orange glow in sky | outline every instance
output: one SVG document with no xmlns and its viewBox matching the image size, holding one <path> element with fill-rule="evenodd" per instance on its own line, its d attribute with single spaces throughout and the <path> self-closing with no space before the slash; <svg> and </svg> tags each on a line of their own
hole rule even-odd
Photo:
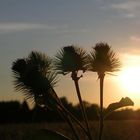
<svg viewBox="0 0 140 140">
<path fill-rule="evenodd" d="M 121 72 L 119 76 L 121 84 L 122 84 L 123 88 L 125 88 L 125 89 L 128 93 L 129 94 L 127 95 L 132 94 L 132 96 L 136 96 L 136 97 L 140 95 L 140 66 L 136 66 L 130 67 L 129 66 L 127 67 Z"/>
<path fill-rule="evenodd" d="M 124 93 L 124 95 L 129 97 L 134 101 L 135 105 L 136 106 L 133 106 L 137 108 L 140 104 L 140 57 L 139 55 L 127 54 L 122 56 L 124 57 L 120 59 L 124 61 L 123 62 L 122 68 L 117 77 L 118 81 L 120 87 Z"/>
</svg>

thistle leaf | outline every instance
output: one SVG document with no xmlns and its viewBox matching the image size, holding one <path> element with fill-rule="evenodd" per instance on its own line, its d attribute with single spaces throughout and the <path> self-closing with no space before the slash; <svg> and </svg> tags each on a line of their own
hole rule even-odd
<svg viewBox="0 0 140 140">
<path fill-rule="evenodd" d="M 119 102 L 111 103 L 107 108 L 105 111 L 104 116 L 104 118 L 108 116 L 109 114 L 118 109 L 124 107 L 129 106 L 133 106 L 134 104 L 134 102 L 128 97 L 124 97 L 126 98 L 122 98 Z"/>
</svg>

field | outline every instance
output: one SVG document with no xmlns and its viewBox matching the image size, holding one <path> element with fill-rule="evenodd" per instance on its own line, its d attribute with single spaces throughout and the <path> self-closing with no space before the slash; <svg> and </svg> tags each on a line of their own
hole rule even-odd
<svg viewBox="0 0 140 140">
<path fill-rule="evenodd" d="M 53 130 L 60 132 L 62 132 L 64 135 L 72 137 L 69 128 L 66 124 L 62 123 L 41 123 L 39 124 L 12 124 L 0 125 L 0 140 L 22 140 L 23 137 L 25 133 L 33 132 L 40 129 L 45 129 L 45 128 Z M 140 140 L 140 121 L 131 120 L 129 121 L 105 121 L 104 126 L 103 140 Z M 98 122 L 91 122 L 90 124 L 93 136 L 95 137 L 95 140 L 97 139 L 98 133 Z M 85 140 L 84 136 L 79 132 L 80 137 L 81 135 L 81 140 Z"/>
</svg>

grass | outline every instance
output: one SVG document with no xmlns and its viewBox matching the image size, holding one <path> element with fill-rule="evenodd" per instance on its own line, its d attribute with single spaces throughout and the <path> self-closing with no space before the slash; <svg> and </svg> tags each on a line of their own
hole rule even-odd
<svg viewBox="0 0 140 140">
<path fill-rule="evenodd" d="M 45 129 L 45 128 L 60 132 L 61 133 L 65 134 L 64 135 L 72 137 L 71 134 L 71 132 L 67 125 L 64 123 L 41 123 L 37 124 L 10 124 L 0 125 L 0 140 L 22 140 L 24 134 L 28 132 L 32 132 L 39 129 Z M 129 120 L 127 121 L 105 121 L 104 125 L 103 140 L 140 140 L 140 121 L 138 120 Z M 90 126 L 92 131 L 92 135 L 97 138 L 95 140 L 98 138 L 98 122 L 90 122 Z M 86 140 L 80 131 L 79 134 L 81 136 L 81 140 Z"/>
</svg>

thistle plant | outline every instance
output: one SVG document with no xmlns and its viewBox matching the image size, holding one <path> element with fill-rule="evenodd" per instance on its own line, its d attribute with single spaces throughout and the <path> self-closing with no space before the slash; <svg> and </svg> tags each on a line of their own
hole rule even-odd
<svg viewBox="0 0 140 140">
<path fill-rule="evenodd" d="M 77 47 L 73 45 L 71 46 L 67 46 L 62 48 L 57 54 L 55 58 L 54 63 L 56 69 L 59 74 L 61 74 L 65 75 L 69 73 L 71 73 L 71 77 L 74 82 L 77 94 L 81 108 L 82 115 L 84 119 L 85 124 L 88 132 L 88 136 L 89 140 L 92 140 L 92 137 L 90 132 L 88 120 L 85 108 L 83 103 L 79 86 L 79 79 L 83 76 L 78 76 L 78 72 L 81 71 L 85 72 L 87 70 L 88 66 L 88 55 L 84 49 Z"/>
<path fill-rule="evenodd" d="M 71 129 L 73 134 L 73 138 L 76 140 L 80 140 L 77 129 L 77 125 L 79 126 L 85 135 L 88 140 L 93 140 L 89 126 L 88 120 L 85 107 L 84 107 L 81 95 L 79 84 L 79 80 L 82 76 L 81 74 L 79 77 L 79 71 L 83 73 L 88 70 L 95 72 L 97 72 L 100 83 L 100 121 L 99 140 L 103 139 L 102 138 L 103 126 L 103 120 L 112 112 L 117 109 L 125 106 L 134 105 L 131 99 L 127 97 L 122 99 L 118 102 L 110 104 L 103 113 L 103 89 L 105 74 L 113 72 L 119 70 L 120 66 L 120 62 L 113 51 L 112 51 L 110 46 L 106 43 L 100 43 L 96 44 L 92 51 L 90 55 L 87 54 L 85 50 L 75 46 L 68 46 L 64 47 L 58 52 L 53 61 L 49 57 L 44 54 L 40 52 L 32 51 L 27 58 L 21 58 L 14 61 L 12 65 L 12 69 L 14 80 L 14 86 L 17 91 L 22 91 L 25 98 L 34 101 L 36 105 L 42 106 L 47 109 L 51 109 L 57 112 L 67 123 Z M 71 77 L 74 82 L 77 94 L 81 108 L 82 115 L 85 123 L 85 126 L 68 110 L 65 107 L 61 102 L 54 88 L 58 81 L 57 74 L 61 74 L 65 75 L 71 73 Z M 45 130 L 46 135 L 44 136 L 46 139 L 57 140 L 61 139 L 62 140 L 69 140 L 71 139 L 59 134 L 58 134 L 49 130 Z M 41 137 L 43 137 L 44 133 L 45 132 L 37 134 Z M 26 140 L 30 139 L 30 136 L 25 138 Z M 34 139 L 34 137 L 31 138 Z"/>
<path fill-rule="evenodd" d="M 47 96 L 48 96 L 51 94 L 51 90 L 50 89 L 55 86 L 56 82 L 56 77 L 54 73 L 50 73 L 51 65 L 50 58 L 44 57 L 46 56 L 42 54 L 37 52 L 31 52 L 28 58 L 18 59 L 14 62 L 13 61 L 12 69 L 15 80 L 14 81 L 15 89 L 18 91 L 22 91 L 22 94 L 23 92 L 26 99 L 31 99 L 37 103 L 39 102 L 37 101 L 41 102 L 42 97 Z M 43 100 L 42 101 L 43 103 Z"/>
<path fill-rule="evenodd" d="M 36 52 L 31 52 L 31 54 L 27 57 L 29 58 L 18 59 L 14 62 L 13 63 L 12 69 L 14 76 L 15 80 L 14 82 L 15 88 L 17 91 L 21 91 L 23 92 L 26 99 L 31 99 L 37 104 L 41 106 L 46 106 L 44 107 L 50 108 L 56 111 L 67 121 L 73 132 L 77 140 L 79 140 L 79 139 L 74 128 L 72 123 L 67 115 L 68 113 L 61 103 L 54 89 L 53 89 L 56 83 L 57 83 L 56 74 L 53 72 L 51 72 L 51 60 L 50 58 L 45 56 L 44 54 Z"/>
<path fill-rule="evenodd" d="M 90 70 L 94 72 L 97 72 L 99 80 L 100 80 L 100 127 L 99 136 L 99 140 L 101 140 L 103 129 L 103 90 L 105 74 L 108 73 L 116 71 L 118 71 L 120 67 L 120 62 L 118 58 L 117 58 L 115 54 L 111 49 L 111 47 L 106 43 L 104 43 L 100 42 L 102 43 L 97 43 L 93 49 L 90 56 Z"/>
<path fill-rule="evenodd" d="M 14 75 L 15 81 L 14 80 L 15 89 L 18 91 L 22 91 L 22 93 L 24 93 L 25 98 L 34 101 L 37 105 L 46 107 L 47 108 L 52 109 L 56 111 L 60 112 L 60 110 L 58 107 L 59 99 L 56 94 L 54 90 L 55 89 L 53 89 L 57 82 L 56 74 L 53 72 L 51 72 L 51 59 L 43 54 L 38 52 L 31 52 L 29 56 L 26 58 L 22 59 L 18 59 L 13 63 L 12 70 Z"/>
</svg>

